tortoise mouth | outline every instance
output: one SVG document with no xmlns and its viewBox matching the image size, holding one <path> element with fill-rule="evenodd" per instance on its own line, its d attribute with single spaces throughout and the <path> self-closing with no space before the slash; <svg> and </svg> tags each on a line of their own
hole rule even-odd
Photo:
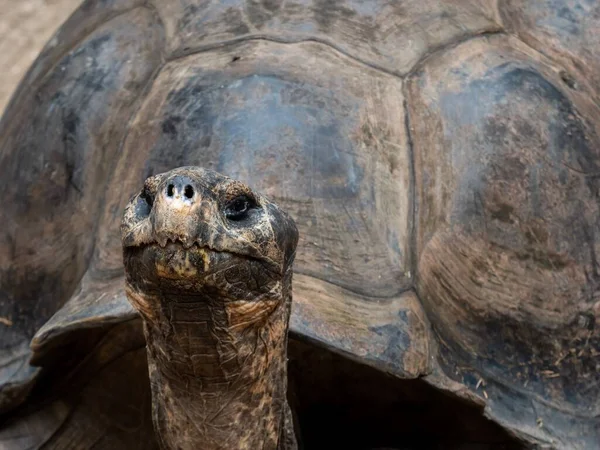
<svg viewBox="0 0 600 450">
<path fill-rule="evenodd" d="M 169 244 L 177 244 L 186 249 L 188 249 L 194 246 L 199 247 L 204 247 L 213 251 L 223 251 L 212 247 L 208 242 L 202 242 L 199 237 L 193 237 L 183 236 L 168 232 L 161 232 L 157 233 L 153 231 L 153 227 L 150 221 L 146 217 L 146 220 L 141 220 L 123 236 L 122 245 L 124 249 L 157 245 L 164 248 Z"/>
<path fill-rule="evenodd" d="M 200 254 L 207 256 L 212 254 L 216 256 L 234 258 L 241 262 L 244 260 L 254 260 L 264 262 L 261 258 L 251 256 L 245 253 L 215 248 L 209 244 L 194 240 L 182 239 L 178 237 L 166 237 L 150 240 L 141 244 L 129 245 L 124 245 L 123 249 L 125 253 L 137 253 L 144 250 L 151 250 L 155 252 L 171 252 L 176 251 L 191 254 Z"/>
<path fill-rule="evenodd" d="M 122 242 L 123 253 L 126 257 L 128 253 L 135 252 L 136 249 L 150 248 L 152 247 L 164 249 L 170 246 L 178 246 L 184 250 L 191 250 L 195 249 L 213 253 L 234 255 L 243 258 L 259 261 L 271 271 L 281 271 L 281 262 L 273 259 L 266 255 L 262 254 L 258 245 L 248 242 L 244 245 L 227 245 L 228 239 L 222 239 L 218 236 L 207 236 L 200 233 L 192 235 L 182 235 L 167 231 L 154 232 L 152 222 L 147 219 L 140 221 L 123 235 Z M 239 244 L 238 240 L 235 244 Z"/>
<path fill-rule="evenodd" d="M 240 256 L 230 252 L 222 251 L 217 251 L 197 242 L 184 242 L 178 239 L 171 238 L 124 248 L 125 266 L 128 277 L 163 284 L 169 280 L 183 287 L 187 285 L 190 289 L 205 284 L 204 280 L 207 276 L 235 263 L 242 262 Z"/>
<path fill-rule="evenodd" d="M 263 259 L 233 251 L 215 249 L 208 245 L 195 241 L 183 241 L 175 237 L 171 237 L 134 246 L 124 247 L 124 260 L 127 279 L 135 284 L 146 286 L 151 289 L 184 291 L 197 293 L 216 288 L 224 292 L 239 289 L 249 292 L 253 290 L 252 282 L 262 278 L 269 281 L 277 278 L 278 268 L 273 266 Z M 232 297 L 238 297 L 241 293 L 237 293 Z"/>
<path fill-rule="evenodd" d="M 234 253 L 228 251 L 218 250 L 205 243 L 203 243 L 196 239 L 189 239 L 176 236 L 165 235 L 157 237 L 136 247 L 152 247 L 150 246 L 159 247 L 165 249 L 168 247 L 179 247 L 185 250 L 198 249 L 204 249 L 208 251 L 212 251 L 222 253 Z"/>
</svg>

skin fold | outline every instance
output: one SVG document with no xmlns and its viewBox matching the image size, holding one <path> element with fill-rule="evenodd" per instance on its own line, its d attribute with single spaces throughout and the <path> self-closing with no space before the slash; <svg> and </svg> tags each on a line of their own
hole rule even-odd
<svg viewBox="0 0 600 450">
<path fill-rule="evenodd" d="M 128 299 L 143 317 L 147 348 L 153 407 L 153 422 L 161 447 L 165 449 L 265 449 L 296 448 L 287 399 L 287 340 L 291 301 L 292 265 L 299 234 L 293 220 L 276 206 L 244 185 L 214 172 L 196 167 L 183 167 L 147 179 L 140 193 L 133 197 L 126 209 L 121 227 Z"/>
</svg>

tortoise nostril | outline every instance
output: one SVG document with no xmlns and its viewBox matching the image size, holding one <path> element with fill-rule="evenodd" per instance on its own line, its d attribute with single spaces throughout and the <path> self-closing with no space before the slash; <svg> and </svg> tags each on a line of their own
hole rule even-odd
<svg viewBox="0 0 600 450">
<path fill-rule="evenodd" d="M 162 188 L 163 195 L 170 201 L 177 199 L 185 202 L 189 204 L 193 202 L 196 195 L 197 186 L 196 186 L 194 181 L 188 177 L 179 175 L 173 177 L 168 180 L 166 186 Z"/>
<path fill-rule="evenodd" d="M 169 197 L 173 197 L 174 193 L 174 186 L 173 184 L 169 184 L 167 188 L 167 194 Z"/>
</svg>

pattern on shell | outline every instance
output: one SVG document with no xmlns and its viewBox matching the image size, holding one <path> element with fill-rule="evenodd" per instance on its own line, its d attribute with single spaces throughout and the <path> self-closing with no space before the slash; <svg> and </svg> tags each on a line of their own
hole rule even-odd
<svg viewBox="0 0 600 450">
<path fill-rule="evenodd" d="M 291 328 L 407 378 L 430 373 L 432 382 L 450 390 L 450 379 L 466 385 L 490 417 L 541 443 L 585 445 L 598 439 L 599 354 L 598 187 L 598 51 L 599 5 L 585 0 L 519 1 L 381 1 L 205 2 L 86 1 L 47 46 L 9 106 L 0 125 L 0 177 L 3 181 L 0 241 L 0 316 L 10 318 L 14 326 L 0 326 L 0 378 L 11 382 L 0 389 L 0 403 L 11 405 L 23 400 L 22 388 L 37 371 L 26 364 L 30 337 L 71 297 L 80 302 L 105 293 L 123 299 L 119 229 L 120 213 L 147 176 L 181 165 L 203 165 L 237 178 L 272 197 L 296 219 L 300 232 Z M 439 363 L 447 380 L 428 356 L 434 349 L 426 331 L 401 333 L 429 320 L 440 343 Z M 517 422 L 510 407 L 521 408 Z"/>
</svg>

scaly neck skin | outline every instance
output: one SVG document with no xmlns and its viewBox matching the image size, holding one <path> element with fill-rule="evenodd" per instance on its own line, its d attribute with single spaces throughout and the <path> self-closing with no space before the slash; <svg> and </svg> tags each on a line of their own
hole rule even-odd
<svg viewBox="0 0 600 450">
<path fill-rule="evenodd" d="M 221 449 L 278 449 L 285 410 L 289 408 L 286 401 L 287 381 L 287 337 L 291 298 L 289 287 L 284 289 L 267 314 L 251 302 L 229 302 L 225 299 L 164 296 L 160 299 L 150 299 L 148 295 L 133 292 L 129 289 L 129 298 L 137 303 L 143 302 L 146 307 L 142 309 L 147 347 L 153 406 L 153 420 L 162 448 L 175 450 L 200 449 L 212 450 Z M 249 308 L 257 309 L 262 319 L 248 326 L 243 319 Z"/>
</svg>

